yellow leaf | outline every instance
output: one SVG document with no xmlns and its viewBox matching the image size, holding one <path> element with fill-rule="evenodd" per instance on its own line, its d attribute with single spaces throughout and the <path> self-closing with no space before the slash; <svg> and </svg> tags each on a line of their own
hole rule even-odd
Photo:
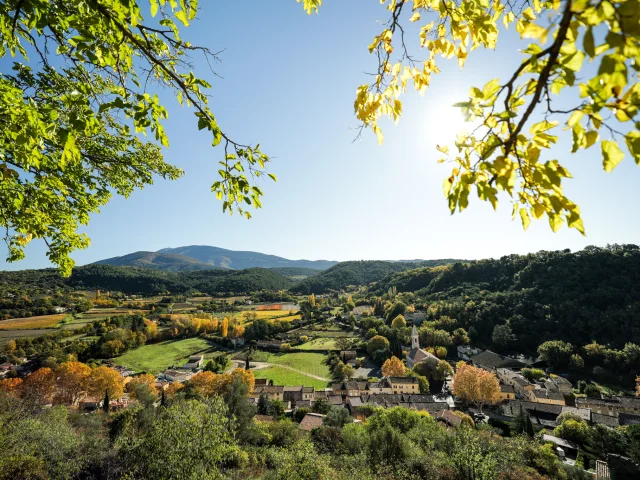
<svg viewBox="0 0 640 480">
<path fill-rule="evenodd" d="M 602 148 L 603 160 L 603 166 L 606 172 L 610 173 L 621 162 L 624 157 L 624 153 L 621 151 L 616 142 L 613 141 L 603 140 L 601 144 Z"/>
<path fill-rule="evenodd" d="M 519 211 L 524 231 L 525 229 L 526 231 L 529 226 L 531 221 L 528 213 L 526 209 L 521 207 Z"/>
<path fill-rule="evenodd" d="M 415 22 L 419 20 L 421 16 L 420 12 L 414 12 L 410 19 L 410 22 Z"/>
<path fill-rule="evenodd" d="M 449 148 L 446 146 L 442 146 L 436 145 L 436 149 L 446 155 L 450 154 L 449 153 Z"/>
<path fill-rule="evenodd" d="M 384 137 L 381 130 L 379 126 L 375 125 L 374 127 L 373 125 L 373 130 L 376 135 L 379 145 L 382 145 L 384 138 Z"/>
</svg>

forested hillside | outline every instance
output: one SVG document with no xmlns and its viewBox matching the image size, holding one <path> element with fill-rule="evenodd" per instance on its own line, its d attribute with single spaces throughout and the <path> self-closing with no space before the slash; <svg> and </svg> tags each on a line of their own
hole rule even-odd
<svg viewBox="0 0 640 480">
<path fill-rule="evenodd" d="M 457 260 L 430 260 L 418 263 L 412 262 L 366 261 L 352 261 L 342 262 L 315 276 L 305 280 L 291 289 L 292 293 L 305 294 L 315 293 L 319 294 L 342 289 L 354 285 L 366 285 L 379 280 L 395 272 L 400 272 L 414 268 L 418 265 L 429 266 L 435 266 L 454 262 Z"/>
<path fill-rule="evenodd" d="M 123 267 L 95 264 L 76 268 L 69 278 L 62 278 L 56 269 L 33 270 L 10 272 L 0 272 L 0 291 L 14 293 L 47 293 L 47 291 L 70 289 L 96 289 L 120 291 L 129 294 L 157 294 L 165 292 L 176 293 L 187 293 L 195 291 L 213 295 L 219 294 L 224 295 L 256 292 L 264 290 L 275 291 L 287 289 L 294 284 L 292 280 L 269 269 L 255 268 L 236 271 L 230 270 L 208 270 L 181 272 L 177 273 L 147 268 Z"/>
<path fill-rule="evenodd" d="M 140 251 L 127 255 L 101 260 L 94 264 L 104 264 L 116 266 L 126 266 L 148 268 L 175 272 L 197 270 L 208 270 L 220 268 L 209 264 L 203 263 L 193 258 L 178 254 Z"/>
<path fill-rule="evenodd" d="M 428 319 L 434 319 L 443 315 L 456 319 L 458 324 L 467 328 L 473 340 L 480 344 L 532 352 L 545 340 L 558 339 L 582 346 L 594 340 L 620 349 L 628 342 L 640 343 L 640 248 L 635 245 L 613 245 L 605 248 L 589 247 L 573 254 L 568 250 L 519 255 L 432 268 L 420 268 L 393 274 L 380 281 L 371 290 L 380 295 L 394 285 L 398 292 L 413 292 L 428 305 Z M 496 337 L 494 329 L 497 325 L 505 325 Z"/>
</svg>

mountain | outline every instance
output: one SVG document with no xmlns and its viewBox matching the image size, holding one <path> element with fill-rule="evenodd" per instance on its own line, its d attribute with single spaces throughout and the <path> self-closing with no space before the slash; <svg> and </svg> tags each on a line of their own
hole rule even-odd
<svg viewBox="0 0 640 480">
<path fill-rule="evenodd" d="M 173 253 L 164 253 L 140 251 L 126 255 L 102 260 L 94 263 L 97 264 L 104 264 L 116 266 L 127 266 L 143 268 L 147 268 L 175 272 L 198 270 L 209 270 L 219 268 L 210 264 L 201 262 L 191 257 Z"/>
<path fill-rule="evenodd" d="M 324 270 L 308 268 L 290 267 L 284 267 L 282 268 L 273 268 L 269 269 L 292 280 L 297 281 L 301 281 L 307 278 L 319 274 Z"/>
<path fill-rule="evenodd" d="M 256 267 L 267 268 L 280 268 L 287 267 L 308 268 L 320 270 L 325 270 L 338 263 L 334 261 L 320 260 L 313 261 L 309 260 L 291 260 L 273 255 L 269 255 L 257 252 L 247 251 L 236 251 L 210 246 L 185 246 L 174 248 L 165 248 L 158 251 L 158 253 L 165 254 L 177 254 L 195 259 L 199 262 L 215 267 L 232 269 L 237 270 Z"/>
<path fill-rule="evenodd" d="M 334 290 L 339 290 L 352 285 L 366 285 L 380 280 L 390 274 L 416 268 L 416 266 L 426 264 L 433 266 L 451 263 L 457 260 L 429 260 L 417 264 L 412 262 L 372 261 L 352 261 L 342 262 L 312 277 L 306 279 L 291 288 L 291 293 L 304 294 L 314 293 L 319 294 Z"/>
</svg>

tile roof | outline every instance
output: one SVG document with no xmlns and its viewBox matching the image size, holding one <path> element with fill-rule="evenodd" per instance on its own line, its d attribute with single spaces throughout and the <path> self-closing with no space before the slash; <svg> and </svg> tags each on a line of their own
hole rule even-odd
<svg viewBox="0 0 640 480">
<path fill-rule="evenodd" d="M 619 421 L 620 425 L 636 425 L 640 424 L 640 415 L 631 414 L 627 413 L 620 413 L 618 419 L 619 417 Z"/>
<path fill-rule="evenodd" d="M 555 405 L 533 402 L 528 402 L 522 401 L 521 403 L 524 409 L 528 411 L 540 412 L 553 414 L 557 415 L 561 413 L 563 406 L 561 405 Z"/>
<path fill-rule="evenodd" d="M 522 368 L 526 366 L 526 364 L 516 359 L 503 356 L 487 350 L 471 357 L 473 363 L 491 368 Z"/>
<path fill-rule="evenodd" d="M 500 384 L 500 389 L 502 393 L 515 393 L 515 391 L 514 387 L 510 385 Z"/>
<path fill-rule="evenodd" d="M 449 425 L 458 427 L 462 423 L 462 419 L 449 410 L 442 410 L 437 412 L 436 412 L 435 416 L 437 420 L 441 420 Z"/>
<path fill-rule="evenodd" d="M 434 355 L 426 351 L 419 348 L 413 348 L 407 355 L 413 362 L 415 364 L 426 361 L 431 362 L 439 362 L 439 359 Z"/>
<path fill-rule="evenodd" d="M 418 379 L 414 377 L 388 377 L 388 381 L 392 384 L 394 383 L 399 384 L 418 384 Z"/>
<path fill-rule="evenodd" d="M 270 423 L 274 421 L 274 417 L 269 415 L 255 415 L 254 418 L 257 421 L 261 422 Z"/>
<path fill-rule="evenodd" d="M 310 431 L 314 429 L 323 425 L 324 415 L 316 413 L 307 413 L 300 423 L 299 428 L 305 431 Z"/>
<path fill-rule="evenodd" d="M 592 412 L 591 419 L 592 423 L 596 424 L 600 424 L 608 426 L 612 428 L 617 428 L 620 424 L 618 417 L 600 414 L 596 412 Z"/>
</svg>

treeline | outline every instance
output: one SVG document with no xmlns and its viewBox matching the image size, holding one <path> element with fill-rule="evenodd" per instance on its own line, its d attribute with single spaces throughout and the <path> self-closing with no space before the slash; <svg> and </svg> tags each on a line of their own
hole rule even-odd
<svg viewBox="0 0 640 480">
<path fill-rule="evenodd" d="M 391 275 L 377 283 L 372 289 L 373 293 L 380 294 L 393 286 L 399 292 L 413 292 L 417 301 L 425 304 L 428 321 L 436 321 L 445 316 L 449 326 L 466 328 L 474 344 L 490 348 L 514 350 L 535 353 L 540 344 L 548 340 L 561 340 L 583 347 L 593 341 L 620 349 L 630 342 L 640 345 L 640 323 L 636 322 L 640 315 L 640 248 L 635 245 L 612 245 L 604 248 L 588 247 L 574 254 L 568 250 L 549 252 L 544 251 L 527 255 L 510 255 L 502 258 L 455 264 L 433 268 L 421 268 Z"/>
<path fill-rule="evenodd" d="M 93 264 L 74 269 L 70 278 L 62 278 L 55 269 L 32 270 L 13 272 L 0 272 L 0 283 L 7 291 L 10 285 L 13 291 L 20 293 L 43 294 L 74 289 L 109 290 L 132 294 L 154 295 L 168 292 L 182 294 L 197 292 L 221 296 L 239 294 L 249 294 L 253 292 L 287 290 L 294 282 L 273 270 L 258 268 L 254 268 L 236 271 L 228 270 L 215 270 L 180 272 L 176 273 L 150 269 L 131 267 L 119 267 Z"/>
<path fill-rule="evenodd" d="M 457 260 L 443 259 L 445 260 L 431 260 L 417 263 L 407 262 L 367 261 L 352 261 L 342 262 L 314 276 L 304 280 L 290 289 L 291 292 L 298 294 L 320 294 L 332 291 L 339 291 L 349 286 L 368 285 L 396 272 L 401 272 L 421 266 L 427 266 L 432 267 L 451 263 Z"/>
</svg>

